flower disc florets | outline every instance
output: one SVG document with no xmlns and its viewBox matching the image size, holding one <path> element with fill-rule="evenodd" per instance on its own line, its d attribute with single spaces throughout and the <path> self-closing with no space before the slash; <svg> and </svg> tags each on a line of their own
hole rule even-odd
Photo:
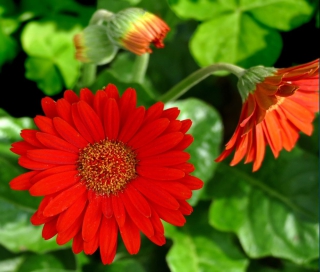
<svg viewBox="0 0 320 272">
<path fill-rule="evenodd" d="M 111 141 L 105 139 L 98 143 L 90 144 L 79 152 L 78 169 L 81 179 L 89 190 L 91 189 L 100 195 L 108 195 L 112 194 L 116 195 L 118 192 L 123 190 L 128 182 L 136 177 L 136 172 L 135 167 L 137 162 L 135 153 L 127 146 L 123 142 Z"/>
</svg>

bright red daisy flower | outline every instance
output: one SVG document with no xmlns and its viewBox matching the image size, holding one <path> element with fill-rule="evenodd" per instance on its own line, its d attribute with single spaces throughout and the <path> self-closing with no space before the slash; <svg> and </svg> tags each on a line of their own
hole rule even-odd
<svg viewBox="0 0 320 272">
<path fill-rule="evenodd" d="M 93 254 L 99 247 L 103 264 L 109 264 L 113 261 L 117 247 L 117 238 L 119 232 L 129 253 L 134 254 L 138 253 L 140 246 L 140 231 L 154 243 L 161 246 L 165 243 L 164 230 L 161 219 L 177 226 L 184 226 L 185 216 L 192 212 L 192 208 L 186 200 L 191 197 L 192 191 L 202 187 L 202 181 L 190 174 L 194 169 L 193 165 L 187 162 L 191 156 L 183 150 L 190 145 L 193 139 L 187 132 L 191 125 L 191 120 L 177 120 L 179 113 L 178 107 L 164 110 L 164 104 L 159 102 L 147 109 L 141 106 L 136 108 L 136 92 L 129 87 L 120 98 L 115 85 L 108 85 L 103 91 L 99 91 L 94 95 L 89 89 L 82 89 L 79 97 L 73 92 L 69 90 L 64 93 L 64 97 L 56 102 L 48 97 L 41 100 L 45 116 L 36 116 L 34 120 L 39 130 L 26 129 L 21 132 L 23 140 L 12 145 L 12 151 L 20 156 L 18 163 L 31 171 L 21 175 L 11 181 L 10 185 L 13 190 L 28 190 L 32 196 L 44 196 L 37 210 L 31 218 L 32 225 L 44 225 L 42 235 L 44 239 L 49 239 L 57 235 L 56 240 L 60 246 L 73 238 L 72 247 L 74 254 L 83 251 L 87 254 Z"/>
<path fill-rule="evenodd" d="M 235 151 L 233 159 L 230 164 L 232 166 L 237 165 L 245 156 L 245 163 L 253 162 L 253 171 L 257 171 L 260 167 L 264 158 L 266 145 L 269 145 L 276 159 L 282 149 L 289 151 L 294 147 L 301 131 L 310 136 L 313 130 L 312 122 L 315 116 L 315 113 L 319 111 L 319 59 L 311 62 L 289 68 L 279 69 L 275 69 L 266 77 L 261 82 L 257 83 L 254 90 L 248 94 L 247 98 L 243 106 L 238 125 L 230 141 L 226 144 L 226 148 L 216 160 L 216 162 L 222 161 L 234 151 Z M 251 73 L 257 75 L 253 69 Z"/>
</svg>

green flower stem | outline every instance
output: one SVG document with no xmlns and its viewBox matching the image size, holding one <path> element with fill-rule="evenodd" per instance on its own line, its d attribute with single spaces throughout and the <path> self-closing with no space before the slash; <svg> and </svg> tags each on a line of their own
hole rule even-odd
<svg viewBox="0 0 320 272">
<path fill-rule="evenodd" d="M 81 86 L 82 87 L 89 87 L 95 82 L 96 76 L 96 72 L 97 68 L 95 64 L 84 64 L 82 69 Z"/>
<path fill-rule="evenodd" d="M 79 86 L 80 84 L 80 88 L 87 87 L 91 86 L 95 81 L 96 77 L 96 73 L 97 67 L 95 64 L 84 64 L 82 70 L 81 80 Z M 98 9 L 92 16 L 89 22 L 89 25 L 100 25 L 105 21 L 107 21 L 112 17 L 113 13 L 103 9 Z"/>
<path fill-rule="evenodd" d="M 214 72 L 223 70 L 228 71 L 234 74 L 238 77 L 240 77 L 246 69 L 230 64 L 226 63 L 218 63 L 200 69 L 191 74 L 187 77 L 174 86 L 166 93 L 159 98 L 159 100 L 165 103 L 174 100 L 178 98 L 188 91 L 188 90 L 201 81 L 206 78 Z"/>
<path fill-rule="evenodd" d="M 132 81 L 138 83 L 142 84 L 144 80 L 149 61 L 149 54 L 147 53 L 144 54 L 140 56 L 136 56 L 135 62 L 133 67 L 132 76 Z"/>
</svg>

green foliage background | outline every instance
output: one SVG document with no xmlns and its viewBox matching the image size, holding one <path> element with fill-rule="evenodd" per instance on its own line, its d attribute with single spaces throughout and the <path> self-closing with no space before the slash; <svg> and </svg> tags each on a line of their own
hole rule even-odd
<svg viewBox="0 0 320 272">
<path fill-rule="evenodd" d="M 232 75 L 211 76 L 196 86 L 176 102 L 168 103 L 167 107 L 178 106 L 181 111 L 180 119 L 189 118 L 193 119 L 192 133 L 195 140 L 189 151 L 196 169 L 194 174 L 205 182 L 204 188 L 194 193 L 190 202 L 194 207 L 194 211 L 183 228 L 177 228 L 165 223 L 167 243 L 164 247 L 157 247 L 144 238 L 139 254 L 130 257 L 121 242 L 114 263 L 109 266 L 102 266 L 98 252 L 92 256 L 74 255 L 69 244 L 63 247 L 57 246 L 54 238 L 45 242 L 41 237 L 41 226 L 33 226 L 29 220 L 40 200 L 31 196 L 26 192 L 11 191 L 8 185 L 9 181 L 24 171 L 17 163 L 17 157 L 9 151 L 10 145 L 20 139 L 20 129 L 33 127 L 32 118 L 37 114 L 41 114 L 40 99 L 47 95 L 57 99 L 61 97 L 63 89 L 81 89 L 81 64 L 74 59 L 73 35 L 85 27 L 96 8 L 103 8 L 115 12 L 131 6 L 141 7 L 162 17 L 169 25 L 171 29 L 166 39 L 164 49 L 153 49 L 146 77 L 142 83 L 135 82 L 132 76 L 135 55 L 121 50 L 111 63 L 99 67 L 97 79 L 90 88 L 94 91 L 110 83 L 115 83 L 122 92 L 128 87 L 134 87 L 139 94 L 139 103 L 148 106 L 171 87 L 196 69 L 217 62 L 228 62 L 248 68 L 255 65 L 285 67 L 310 61 L 318 57 L 319 11 L 318 0 L 210 0 L 107 0 L 89 1 L 63 0 L 21 1 L 0 0 L 0 252 L 0 272 L 134 271 L 215 272 L 305 272 L 318 271 L 319 246 L 318 153 L 318 117 L 314 123 L 314 134 L 310 137 L 302 135 L 296 148 L 290 153 L 283 151 L 275 161 L 269 149 L 261 170 L 252 174 L 250 165 L 239 164 L 235 167 L 229 167 L 227 162 L 216 164 L 214 160 L 232 134 L 238 120 L 242 102 L 236 90 L 236 81 Z"/>
</svg>

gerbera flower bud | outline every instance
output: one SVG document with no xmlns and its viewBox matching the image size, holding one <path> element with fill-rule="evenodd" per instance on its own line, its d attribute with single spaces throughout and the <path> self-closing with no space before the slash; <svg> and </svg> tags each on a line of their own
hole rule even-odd
<svg viewBox="0 0 320 272">
<path fill-rule="evenodd" d="M 110 39 L 116 44 L 138 55 L 141 55 L 145 53 L 151 53 L 150 44 L 153 43 L 158 48 L 164 47 L 163 40 L 169 30 L 168 25 L 163 20 L 151 13 L 139 8 L 130 8 L 121 11 L 113 15 L 108 22 L 107 26 Z"/>
<path fill-rule="evenodd" d="M 216 160 L 218 163 L 235 151 L 234 157 L 230 164 L 232 166 L 237 164 L 245 157 L 245 163 L 253 162 L 253 171 L 259 170 L 265 154 L 265 146 L 269 145 L 273 153 L 274 157 L 278 157 L 279 153 L 283 148 L 288 151 L 294 147 L 301 131 L 310 136 L 313 130 L 312 122 L 315 116 L 315 113 L 319 111 L 319 59 L 311 62 L 289 68 L 280 69 L 260 67 L 254 67 L 248 70 L 240 77 L 238 86 L 244 102 L 238 125 L 230 141 L 226 144 L 226 148 Z"/>
<path fill-rule="evenodd" d="M 191 120 L 177 120 L 179 113 L 178 107 L 164 110 L 164 105 L 161 101 L 147 109 L 136 106 L 136 92 L 129 87 L 120 98 L 117 88 L 113 85 L 108 85 L 105 89 L 94 94 L 89 89 L 82 89 L 79 97 L 72 91 L 66 91 L 63 98 L 56 102 L 48 97 L 41 100 L 45 116 L 36 116 L 34 120 L 38 129 L 21 130 L 23 140 L 12 145 L 12 151 L 20 156 L 18 163 L 31 171 L 17 177 L 10 182 L 10 187 L 15 190 L 28 190 L 32 196 L 44 196 L 37 210 L 31 218 L 32 225 L 44 225 L 42 235 L 45 240 L 57 235 L 56 240 L 60 246 L 72 240 L 72 249 L 75 254 L 83 251 L 87 254 L 92 254 L 99 248 L 103 264 L 110 264 L 115 258 L 119 233 L 130 255 L 138 253 L 140 246 L 140 231 L 155 244 L 161 245 L 165 244 L 164 230 L 161 219 L 176 226 L 183 226 L 186 221 L 184 216 L 191 214 L 192 208 L 186 200 L 190 198 L 193 190 L 200 189 L 204 182 L 191 175 L 194 166 L 188 162 L 190 155 L 184 151 L 192 142 L 193 138 L 187 132 L 191 125 Z"/>
<path fill-rule="evenodd" d="M 107 30 L 106 26 L 102 25 L 91 25 L 87 27 L 82 31 L 74 36 L 74 44 L 76 49 L 75 58 L 80 61 L 86 63 L 93 63 L 98 65 L 102 65 L 110 62 L 115 56 L 117 52 L 118 47 L 111 42 L 107 34 Z"/>
</svg>

